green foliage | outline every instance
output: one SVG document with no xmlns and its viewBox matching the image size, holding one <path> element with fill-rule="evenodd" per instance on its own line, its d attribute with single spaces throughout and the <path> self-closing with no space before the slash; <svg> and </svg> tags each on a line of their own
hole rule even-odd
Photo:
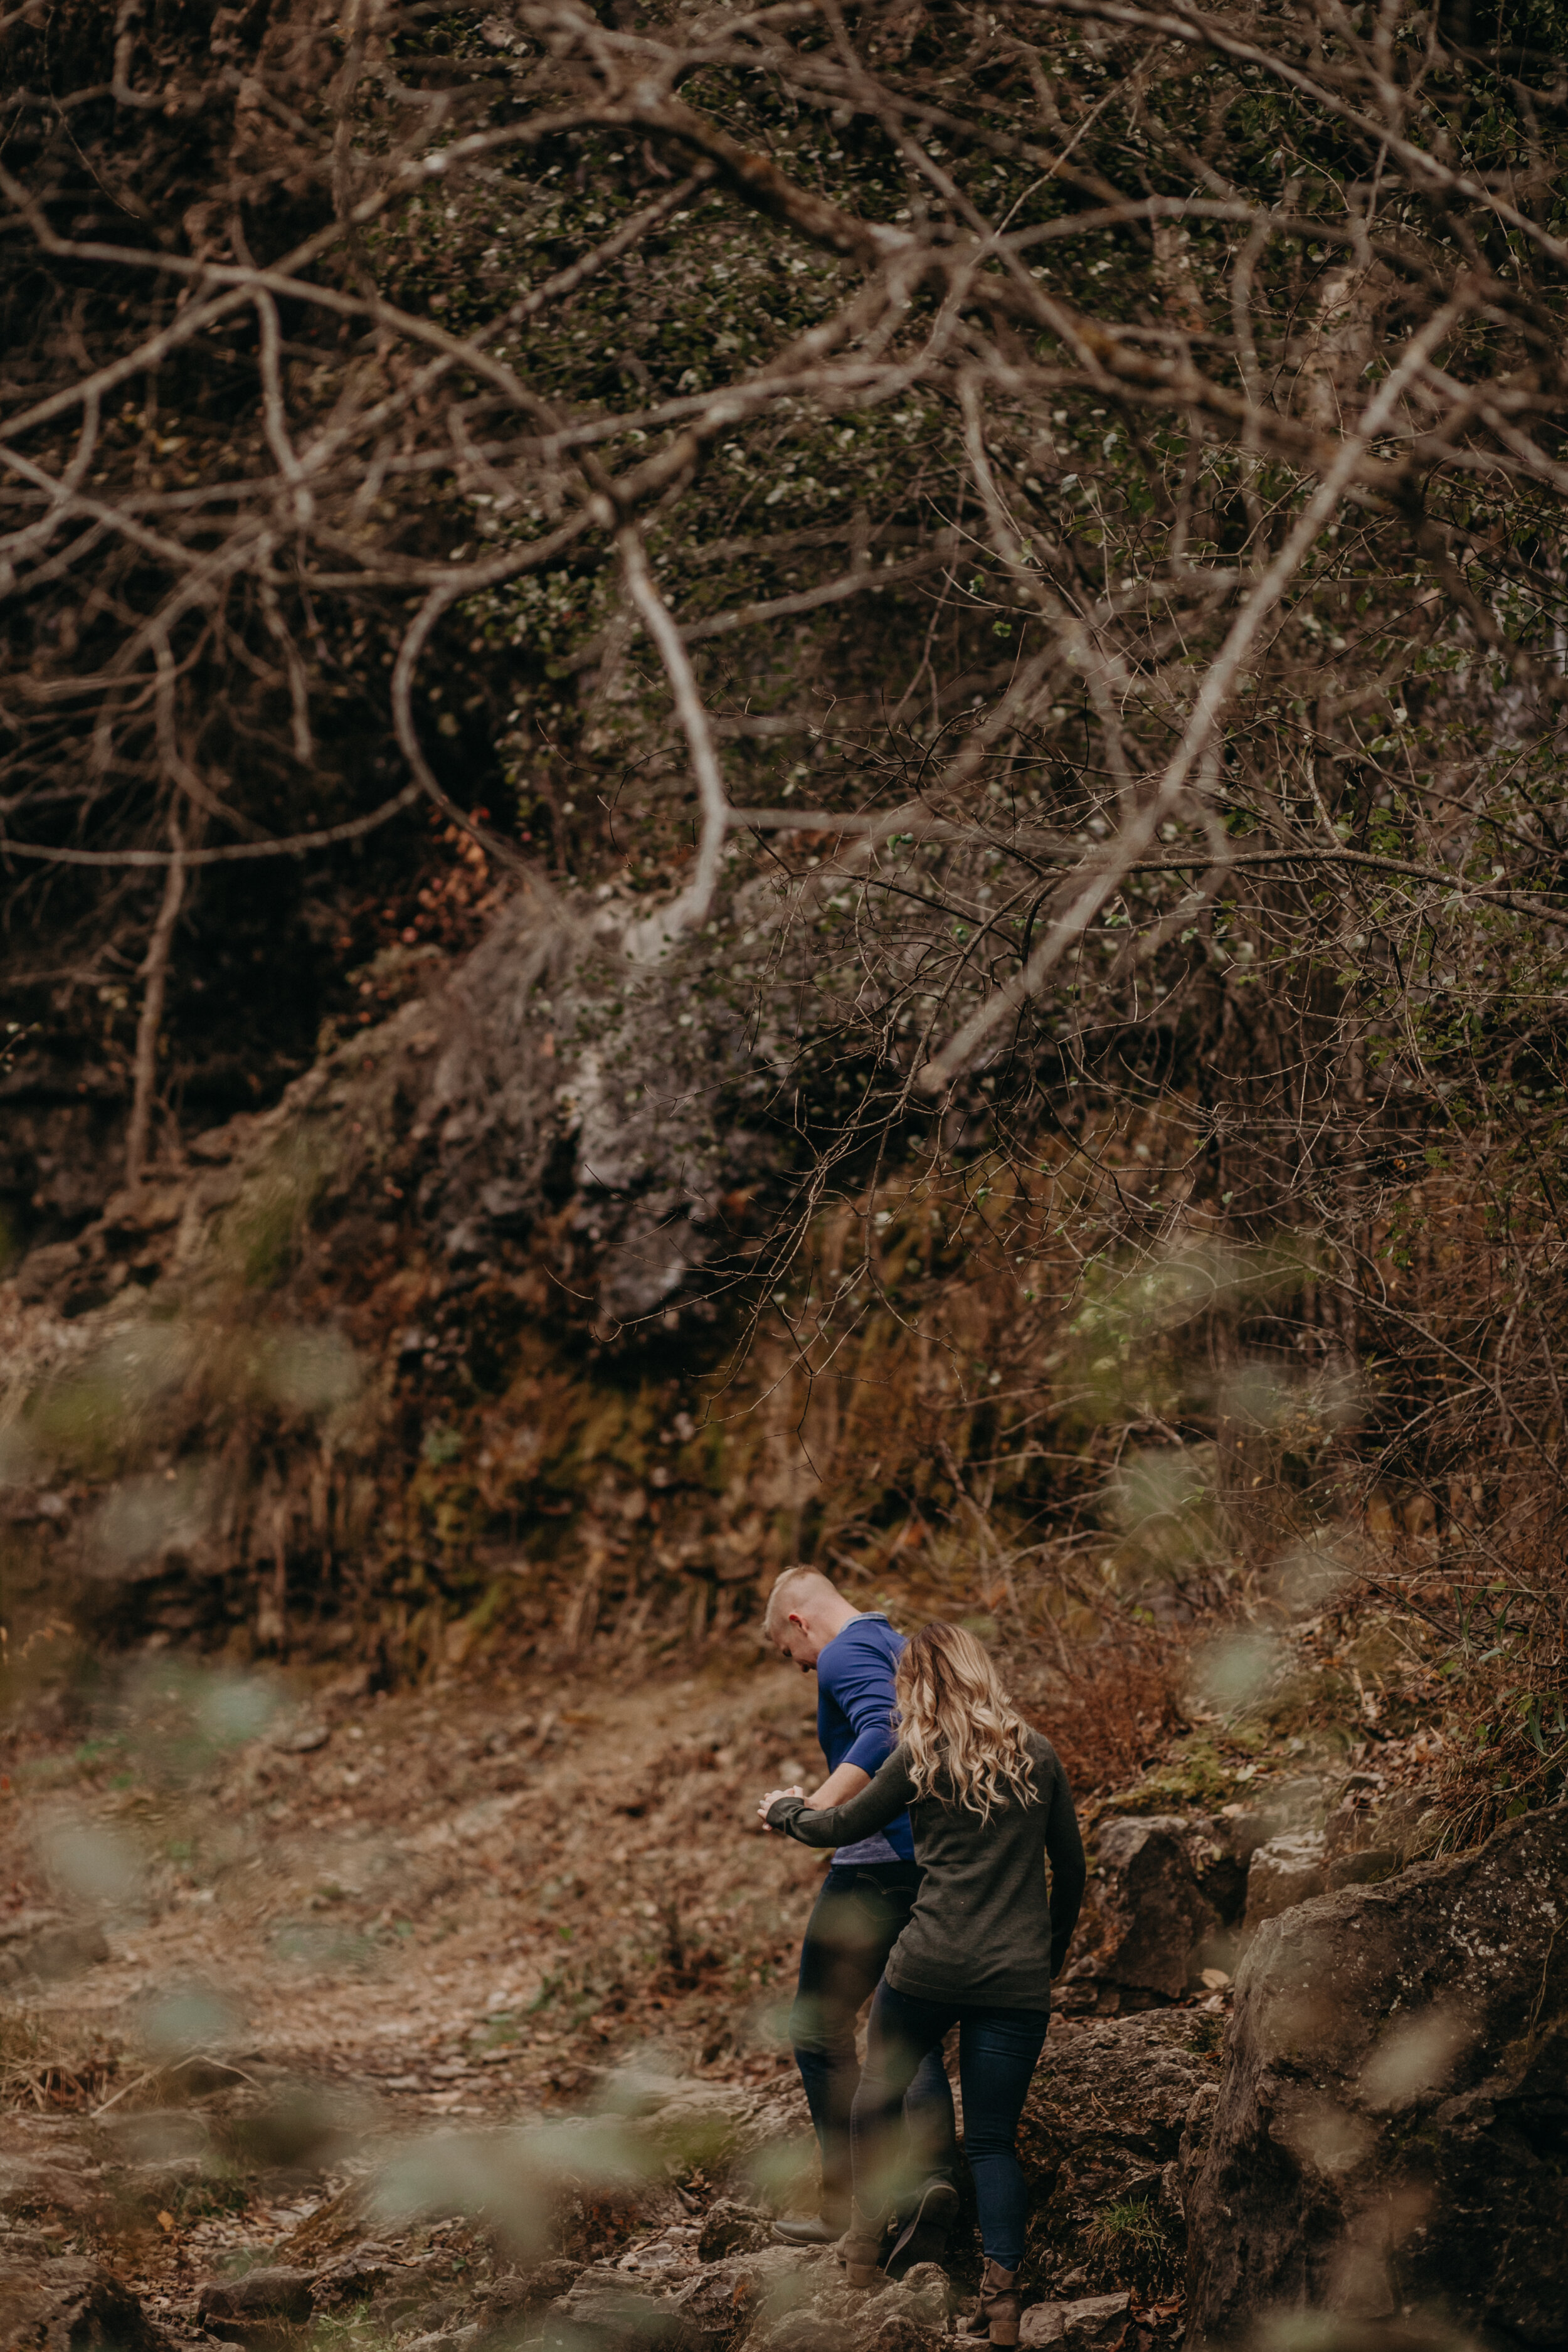
<svg viewBox="0 0 1568 2352">
<path fill-rule="evenodd" d="M 1227 1726 L 1222 1742 L 1210 1734 L 1193 1734 L 1173 1743 L 1169 1756 L 1159 1770 L 1114 1793 L 1107 1801 L 1107 1811 L 1133 1815 L 1167 1811 L 1173 1806 L 1191 1806 L 1202 1811 L 1215 1811 L 1244 1792 L 1255 1778 L 1257 1752 L 1263 1743 L 1263 1735 L 1257 1726 Z"/>
<path fill-rule="evenodd" d="M 1109 2281 L 1137 2287 L 1147 2295 L 1169 2290 L 1180 2281 L 1185 2260 L 1184 2232 L 1146 2197 L 1131 2196 L 1115 2200 L 1100 2210 L 1085 2233 L 1085 2248 L 1095 2269 Z"/>
</svg>

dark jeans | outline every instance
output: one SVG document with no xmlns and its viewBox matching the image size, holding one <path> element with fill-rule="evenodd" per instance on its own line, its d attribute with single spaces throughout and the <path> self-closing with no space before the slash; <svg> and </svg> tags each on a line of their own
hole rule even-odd
<svg viewBox="0 0 1568 2352">
<path fill-rule="evenodd" d="M 814 1906 L 802 1948 L 798 1989 L 790 2021 L 791 2037 L 821 2155 L 823 2210 L 836 2218 L 847 2213 L 852 2182 L 850 2125 L 859 2075 L 854 2029 L 860 2007 L 877 1988 L 889 1953 L 910 1916 L 921 1875 L 915 1864 L 897 1863 L 829 1867 Z M 919 2179 L 955 2171 L 956 2149 L 952 2100 L 938 2045 L 912 2066 L 894 2104 L 906 2114 L 914 2171 Z"/>
<path fill-rule="evenodd" d="M 905 2093 L 952 2024 L 959 2024 L 965 2153 L 974 2182 L 983 2244 L 986 2256 L 1007 2271 L 1016 2271 L 1023 2257 L 1028 2195 L 1015 2149 L 1017 2123 L 1047 2032 L 1049 2012 L 928 2001 L 898 1992 L 884 1982 L 878 1987 L 870 2015 L 867 2064 L 853 2106 L 853 2158 L 856 2199 L 868 2213 L 884 2204 L 898 2172 L 897 2124 Z"/>
</svg>

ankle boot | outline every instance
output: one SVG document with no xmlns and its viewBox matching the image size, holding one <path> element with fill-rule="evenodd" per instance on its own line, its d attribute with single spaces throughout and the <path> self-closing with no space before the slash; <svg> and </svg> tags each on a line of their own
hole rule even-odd
<svg viewBox="0 0 1568 2352">
<path fill-rule="evenodd" d="M 847 2285 L 862 2288 L 872 2286 L 879 2275 L 879 2260 L 885 2232 L 885 2220 L 868 2216 L 858 2202 L 853 2206 L 849 2229 L 838 2243 L 838 2259 L 844 2268 Z"/>
<path fill-rule="evenodd" d="M 808 2217 L 789 2217 L 774 2221 L 774 2236 L 784 2243 L 805 2246 L 824 2246 L 836 2243 L 843 2237 L 847 2219 L 847 2213 L 825 2210 L 821 2214 Z"/>
<path fill-rule="evenodd" d="M 980 2287 L 979 2306 L 966 2331 L 973 2336 L 986 2337 L 993 2346 L 1015 2347 L 1019 2342 L 1019 2297 L 1016 2288 L 1016 2272 L 1005 2270 L 993 2260 L 987 2259 Z"/>
<path fill-rule="evenodd" d="M 942 2261 L 946 2251 L 948 2238 L 959 2212 L 959 2198 L 950 2180 L 933 2174 L 922 2186 L 916 2202 L 883 2265 L 889 2278 L 897 2281 L 918 2263 Z"/>
</svg>

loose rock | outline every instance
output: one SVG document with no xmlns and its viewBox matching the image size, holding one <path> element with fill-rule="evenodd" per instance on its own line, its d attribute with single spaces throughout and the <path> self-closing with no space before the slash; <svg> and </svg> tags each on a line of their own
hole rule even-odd
<svg viewBox="0 0 1568 2352">
<path fill-rule="evenodd" d="M 711 2265 L 674 2298 L 684 2352 L 722 2352 L 748 2327 L 759 2303 L 759 2287 L 754 2278 L 727 2263 Z"/>
<path fill-rule="evenodd" d="M 10 2261 L 0 2273 L 0 2346 L 26 2348 L 26 2352 L 169 2352 L 167 2336 L 147 2318 L 138 2295 L 107 2267 L 88 2258 L 68 2257 L 18 2263 Z"/>
<path fill-rule="evenodd" d="M 378 2294 L 400 2267 L 397 2256 L 386 2245 L 366 2241 L 351 2248 L 315 2274 L 310 2291 L 311 2306 L 316 2313 L 345 2311 Z"/>
<path fill-rule="evenodd" d="M 616 2267 L 622 2272 L 668 2285 L 673 2278 L 688 2275 L 698 2261 L 698 2230 L 686 2225 L 667 2229 L 622 2257 Z"/>
<path fill-rule="evenodd" d="M 1131 2294 L 1123 2292 L 1064 2303 L 1057 2302 L 1037 2305 L 1024 2313 L 1020 2326 L 1020 2345 L 1026 2347 L 1049 2346 L 1061 2347 L 1061 2352 L 1095 2352 L 1117 2340 L 1125 2327 L 1131 2310 Z"/>
<path fill-rule="evenodd" d="M 1279 1836 L 1259 1846 L 1253 1854 L 1248 1871 L 1245 1927 L 1249 1936 L 1267 1921 L 1299 1904 L 1322 1894 L 1326 1885 L 1325 1843 L 1321 1833 L 1300 1832 Z"/>
<path fill-rule="evenodd" d="M 1237 1948 L 1254 1855 L 1286 1826 L 1283 1809 L 1262 1811 L 1237 1806 L 1216 1815 L 1128 1815 L 1102 1821 L 1095 1841 L 1095 1869 L 1068 1974 L 1064 2008 L 1079 2012 L 1089 2004 L 1101 2015 L 1133 2012 L 1172 2001 L 1195 1988 L 1205 1967 L 1232 1968 Z"/>
<path fill-rule="evenodd" d="M 723 2199 L 715 2202 L 705 2218 L 699 2241 L 699 2253 L 703 2263 L 710 2263 L 728 2253 L 762 2248 L 773 2242 L 773 2219 L 759 2210 Z"/>
<path fill-rule="evenodd" d="M 209 2280 L 198 2290 L 197 2315 L 212 2333 L 242 2342 L 258 2341 L 279 2324 L 300 2325 L 310 2317 L 315 2273 L 280 2266 L 258 2269 L 232 2279 Z"/>
<path fill-rule="evenodd" d="M 931 2352 L 942 2342 L 945 2318 L 945 2297 L 892 2284 L 867 2292 L 839 2284 L 836 2274 L 833 2282 L 821 2284 L 802 2304 L 754 2329 L 746 2340 L 746 2352 Z"/>
<path fill-rule="evenodd" d="M 613 2272 L 592 2270 L 543 2314 L 538 2338 L 542 2352 L 649 2352 L 649 2348 L 676 2344 L 680 2326 L 673 2304 L 637 2288 Z"/>
<path fill-rule="evenodd" d="M 78 2216 L 88 2209 L 89 2200 L 83 2184 L 58 2163 L 16 2162 L 0 2157 L 0 2212 L 6 2215 L 61 2212 Z"/>
<path fill-rule="evenodd" d="M 13 1981 L 30 1977 L 44 1982 L 66 1981 L 109 1959 L 110 1948 L 102 1929 L 96 1924 L 58 1923 L 40 1926 L 29 1933 L 10 1936 L 0 1947 L 0 1981 Z"/>
<path fill-rule="evenodd" d="M 1189 1822 L 1176 1815 L 1112 1819 L 1100 1826 L 1096 1843 L 1098 1870 L 1080 1937 L 1085 1948 L 1074 1968 L 1120 1993 L 1173 2001 L 1185 1990 L 1193 1947 L 1221 1925 L 1220 1915 L 1199 1883 Z"/>
<path fill-rule="evenodd" d="M 508 2351 L 521 2340 L 522 2326 L 529 2314 L 542 2308 L 566 2294 L 581 2273 L 584 2265 L 568 2258 L 557 2257 L 544 2261 L 529 2271 L 506 2276 L 494 2284 L 485 2303 L 480 2343 Z"/>
</svg>

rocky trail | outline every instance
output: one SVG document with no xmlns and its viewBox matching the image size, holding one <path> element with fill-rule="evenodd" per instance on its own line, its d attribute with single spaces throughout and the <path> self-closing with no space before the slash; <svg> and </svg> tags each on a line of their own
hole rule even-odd
<svg viewBox="0 0 1568 2352">
<path fill-rule="evenodd" d="M 764 2318 L 781 2344 L 859 2340 L 910 2346 L 943 2325 L 958 2291 L 937 2277 L 850 2299 L 828 2265 L 772 2244 L 771 2213 L 811 2198 L 810 2131 L 781 2032 L 792 1958 L 819 1864 L 754 1827 L 754 1791 L 810 1755 L 809 1693 L 780 1675 L 631 1688 L 479 1689 L 377 1698 L 331 1686 L 204 1770 L 171 1771 L 183 1730 L 233 1693 L 174 1669 L 142 1683 L 119 1738 L 33 1739 L 9 1774 L 9 1901 L 0 1949 L 15 1993 L 0 2188 L 8 2340 L 43 2346 L 333 2340 L 468 2347 L 486 2330 L 586 2345 L 675 2330 L 684 2343 L 721 2346 Z M 1131 2307 L 1125 2294 L 1078 2298 L 1092 2334 Z"/>
<path fill-rule="evenodd" d="M 5 2104 L 0 2139 L 0 2341 L 42 2352 L 167 2352 L 205 2344 L 499 2352 L 505 2347 L 920 2352 L 962 2323 L 978 2252 L 967 2215 L 945 2273 L 929 2266 L 868 2297 L 844 2289 L 833 2262 L 773 2242 L 772 2216 L 812 2202 L 810 2131 L 782 2031 L 794 1952 L 819 1865 L 754 1828 L 754 1792 L 810 1759 L 810 1688 L 775 1670 L 712 1665 L 681 1681 L 472 1681 L 389 1696 L 342 1676 L 245 1720 L 258 1686 L 154 1655 L 88 1727 L 41 1720 L 13 1740 L 6 1781 Z M 1317 1777 L 1279 1760 L 1243 1803 L 1139 1812 L 1136 1789 L 1096 1810 L 1092 1892 L 1021 2137 L 1035 2185 L 1025 2341 L 1097 2352 L 1226 2340 L 1306 2285 L 1360 2323 L 1426 2321 L 1422 2344 L 1554 2345 L 1555 2257 L 1489 2267 L 1473 2238 L 1478 2167 L 1548 2229 L 1559 2161 L 1563 1963 L 1552 1926 L 1568 1896 L 1563 1815 L 1528 1815 L 1470 1854 L 1401 1866 L 1418 1809 L 1407 1787 L 1385 1800 L 1367 1772 Z"/>
</svg>

